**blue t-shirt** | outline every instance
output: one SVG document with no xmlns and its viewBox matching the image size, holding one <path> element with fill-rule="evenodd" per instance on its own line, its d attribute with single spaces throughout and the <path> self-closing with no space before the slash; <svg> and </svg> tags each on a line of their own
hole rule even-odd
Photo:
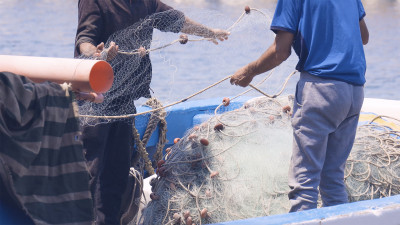
<svg viewBox="0 0 400 225">
<path fill-rule="evenodd" d="M 296 67 L 297 71 L 305 71 L 311 74 L 319 77 L 344 81 L 351 84 L 358 85 L 363 85 L 365 81 L 366 64 L 360 29 L 359 22 L 365 16 L 365 12 L 361 0 L 279 0 L 276 9 L 270 29 L 276 33 L 279 30 L 291 32 L 296 36 L 292 46 L 299 57 L 299 61 Z"/>
</svg>

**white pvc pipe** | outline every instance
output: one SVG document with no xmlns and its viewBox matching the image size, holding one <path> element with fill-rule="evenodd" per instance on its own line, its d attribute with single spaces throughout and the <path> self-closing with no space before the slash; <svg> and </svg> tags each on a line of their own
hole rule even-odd
<svg viewBox="0 0 400 225">
<path fill-rule="evenodd" d="M 20 56 L 0 55 L 0 72 L 10 72 L 19 75 L 25 76 L 35 82 L 51 81 L 61 84 L 65 82 L 70 83 L 73 91 L 89 92 L 104 93 L 110 89 L 112 85 L 114 77 L 112 67 L 106 61 L 96 60 L 78 59 L 58 58 L 40 57 Z"/>
</svg>

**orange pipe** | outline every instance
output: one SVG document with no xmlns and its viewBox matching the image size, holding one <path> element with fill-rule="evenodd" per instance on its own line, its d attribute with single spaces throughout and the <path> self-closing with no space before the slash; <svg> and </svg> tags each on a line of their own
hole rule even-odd
<svg viewBox="0 0 400 225">
<path fill-rule="evenodd" d="M 0 55 L 0 72 L 9 72 L 27 77 L 33 81 L 36 82 L 52 81 L 61 84 L 65 82 L 70 83 L 73 91 L 89 92 L 104 93 L 110 89 L 112 85 L 114 77 L 112 67 L 106 61 L 96 60 L 77 59 L 38 57 L 22 56 Z"/>
</svg>

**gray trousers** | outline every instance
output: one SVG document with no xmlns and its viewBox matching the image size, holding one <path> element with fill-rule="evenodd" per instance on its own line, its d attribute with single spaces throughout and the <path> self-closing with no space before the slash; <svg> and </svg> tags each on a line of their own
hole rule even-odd
<svg viewBox="0 0 400 225">
<path fill-rule="evenodd" d="M 289 197 L 291 204 L 290 212 L 298 211 L 315 208 L 317 207 L 318 193 L 321 195 L 323 206 L 330 206 L 348 202 L 348 198 L 344 182 L 344 173 L 345 163 L 353 146 L 360 112 L 364 97 L 363 87 L 353 85 L 340 81 L 319 78 L 311 75 L 305 72 L 302 72 L 296 88 L 296 93 L 293 112 L 292 123 L 294 135 L 293 150 L 289 172 L 289 186 L 290 188 Z"/>
</svg>

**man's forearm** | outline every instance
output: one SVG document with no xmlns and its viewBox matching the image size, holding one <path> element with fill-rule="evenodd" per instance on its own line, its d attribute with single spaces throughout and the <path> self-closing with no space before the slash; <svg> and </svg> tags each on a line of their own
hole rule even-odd
<svg viewBox="0 0 400 225">
<path fill-rule="evenodd" d="M 248 66 L 249 71 L 248 71 L 250 75 L 254 77 L 255 76 L 261 74 L 274 68 L 281 64 L 282 62 L 286 60 L 286 58 L 280 57 L 276 50 L 276 46 L 277 45 L 273 44 L 255 61 L 251 62 Z"/>
<path fill-rule="evenodd" d="M 186 17 L 185 18 L 185 22 L 181 32 L 184 33 L 192 35 L 200 36 L 208 38 L 213 38 L 214 34 L 211 29 Z"/>
<path fill-rule="evenodd" d="M 281 37 L 277 37 L 274 42 L 257 60 L 248 64 L 248 71 L 249 75 L 254 76 L 261 74 L 277 67 L 289 57 L 291 53 L 291 49 L 290 41 L 286 41 L 282 43 Z"/>
<path fill-rule="evenodd" d="M 84 42 L 79 45 L 79 49 L 81 54 L 86 56 L 88 57 L 92 57 L 96 52 L 97 48 L 93 44 L 88 42 Z"/>
</svg>

